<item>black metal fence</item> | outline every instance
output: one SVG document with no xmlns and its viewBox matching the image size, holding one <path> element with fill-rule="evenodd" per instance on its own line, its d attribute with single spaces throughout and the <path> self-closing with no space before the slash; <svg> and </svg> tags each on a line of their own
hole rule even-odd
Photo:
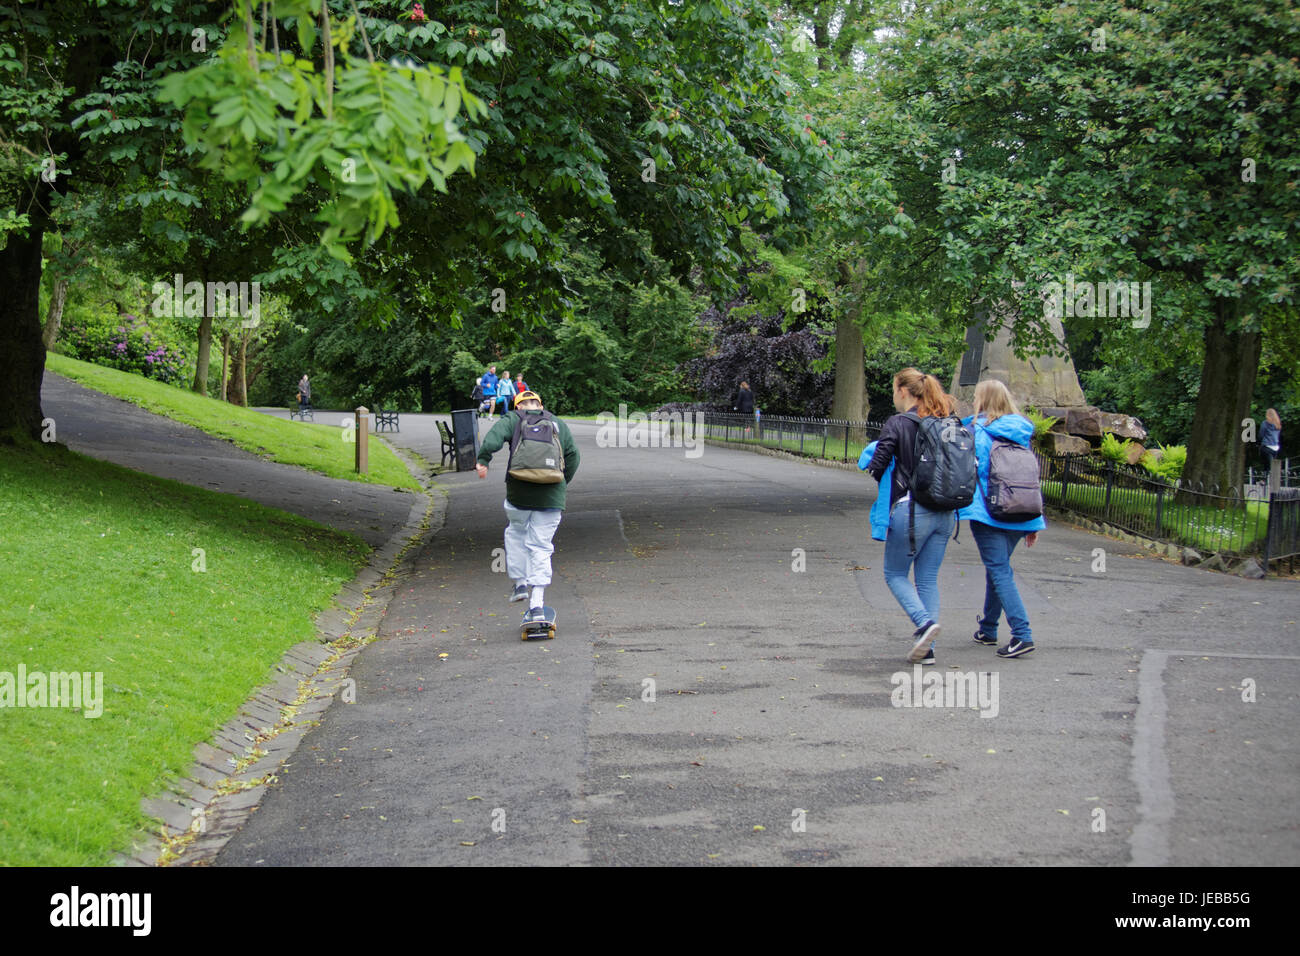
<svg viewBox="0 0 1300 956">
<path fill-rule="evenodd" d="M 864 447 L 879 436 L 881 422 L 855 421 L 720 413 L 708 412 L 704 419 L 704 437 L 756 445 L 823 459 L 856 462 Z"/>
<path fill-rule="evenodd" d="M 1231 555 L 1258 554 L 1266 562 L 1300 555 L 1300 489 L 1285 489 L 1264 501 L 1245 496 L 1233 487 L 1225 496 L 1217 489 L 1166 481 L 1140 468 L 1109 463 L 1087 455 L 1039 455 L 1041 484 L 1045 500 L 1056 507 L 1108 523 L 1131 533 L 1184 545 L 1199 550 Z"/>
<path fill-rule="evenodd" d="M 1300 557 L 1300 488 L 1282 488 L 1272 494 L 1269 500 L 1269 519 L 1263 554 L 1266 566 L 1268 562 L 1286 558 L 1294 570 L 1295 558 Z"/>
<path fill-rule="evenodd" d="M 1269 562 L 1300 557 L 1300 487 L 1284 488 L 1263 500 L 1234 487 L 1227 491 L 1167 481 L 1140 467 L 1110 463 L 1089 455 L 1046 455 L 1037 453 L 1044 500 L 1057 508 L 1099 520 L 1131 533 L 1225 555 L 1260 555 L 1266 568 Z M 865 446 L 878 437 L 883 423 L 704 412 L 703 437 L 778 449 L 816 458 L 849 462 L 856 461 Z M 1289 460 L 1284 465 L 1284 475 L 1290 467 Z"/>
<path fill-rule="evenodd" d="M 1290 458 L 1279 460 L 1280 466 L 1280 488 L 1295 488 L 1300 487 L 1300 461 Z M 1259 489 L 1258 496 L 1262 498 L 1267 497 L 1267 487 L 1269 479 L 1269 468 L 1257 467 L 1253 464 L 1247 467 L 1247 484 L 1249 488 Z"/>
</svg>

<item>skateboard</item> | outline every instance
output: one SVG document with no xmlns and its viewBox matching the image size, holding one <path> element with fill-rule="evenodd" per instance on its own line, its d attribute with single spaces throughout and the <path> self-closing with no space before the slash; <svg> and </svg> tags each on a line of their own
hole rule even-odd
<svg viewBox="0 0 1300 956">
<path fill-rule="evenodd" d="M 556 616 L 555 608 L 549 606 L 542 607 L 543 615 L 541 619 L 521 622 L 520 640 L 541 639 L 554 639 L 556 632 L 555 628 Z"/>
</svg>

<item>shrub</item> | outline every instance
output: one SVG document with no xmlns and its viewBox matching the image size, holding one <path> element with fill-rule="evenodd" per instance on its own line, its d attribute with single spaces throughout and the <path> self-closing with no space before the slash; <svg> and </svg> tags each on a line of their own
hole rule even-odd
<svg viewBox="0 0 1300 956">
<path fill-rule="evenodd" d="M 1158 476 L 1171 481 L 1176 481 L 1180 479 L 1186 461 L 1187 451 L 1186 446 L 1178 445 L 1160 446 L 1160 454 L 1158 458 L 1150 452 L 1144 455 L 1140 462 L 1147 470 Z"/>
<path fill-rule="evenodd" d="M 163 343 L 143 319 L 128 315 L 120 315 L 116 325 L 98 323 L 91 321 L 65 326 L 61 331 L 57 350 L 70 357 L 134 373 L 168 383 L 180 381 L 185 375 L 186 357 L 183 349 Z"/>
</svg>

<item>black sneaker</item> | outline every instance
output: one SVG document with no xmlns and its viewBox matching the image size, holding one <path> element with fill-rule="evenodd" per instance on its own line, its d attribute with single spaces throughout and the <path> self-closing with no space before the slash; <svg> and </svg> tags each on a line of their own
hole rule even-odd
<svg viewBox="0 0 1300 956">
<path fill-rule="evenodd" d="M 926 654 L 928 648 L 940 634 L 940 626 L 933 621 L 927 621 L 913 633 L 914 643 L 908 657 L 908 661 L 912 663 L 919 663 Z"/>
<path fill-rule="evenodd" d="M 1012 638 L 1007 645 L 998 649 L 997 656 L 1005 658 L 1009 658 L 1023 656 L 1030 653 L 1035 649 L 1035 645 L 1032 640 L 1027 642 Z"/>
<path fill-rule="evenodd" d="M 918 663 L 922 665 L 934 665 L 936 662 L 933 647 L 927 649 L 925 656 L 920 659 Z"/>
<path fill-rule="evenodd" d="M 982 630 L 982 616 L 977 613 L 977 630 L 973 636 L 973 641 L 978 644 L 986 646 L 997 646 L 997 638 L 986 634 Z"/>
<path fill-rule="evenodd" d="M 529 596 L 529 590 L 526 584 L 520 583 L 515 586 L 509 600 L 512 603 L 524 600 Z"/>
</svg>

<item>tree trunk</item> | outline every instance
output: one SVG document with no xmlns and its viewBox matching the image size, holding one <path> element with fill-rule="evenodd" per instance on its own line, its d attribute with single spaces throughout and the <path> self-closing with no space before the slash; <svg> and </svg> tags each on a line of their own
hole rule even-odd
<svg viewBox="0 0 1300 956">
<path fill-rule="evenodd" d="M 228 387 L 230 336 L 228 332 L 223 332 L 221 342 L 222 358 L 221 392 L 220 397 L 221 401 L 228 401 Z"/>
<path fill-rule="evenodd" d="M 39 217 L 33 203 L 32 222 L 25 236 L 18 232 L 10 232 L 4 249 L 0 250 L 0 287 L 5 293 L 0 299 L 0 441 L 12 442 L 24 436 L 39 440 L 43 416 L 40 399 L 45 362 L 39 307 L 44 220 Z"/>
<path fill-rule="evenodd" d="M 836 366 L 831 418 L 864 421 L 869 407 L 867 400 L 865 384 L 865 353 L 861 329 L 853 319 L 845 317 L 838 320 L 836 331 Z"/>
<path fill-rule="evenodd" d="M 207 383 L 209 372 L 209 364 L 212 335 L 212 316 L 208 315 L 206 308 L 200 322 L 198 340 L 198 348 L 195 378 L 191 389 L 201 395 L 207 396 Z"/>
<path fill-rule="evenodd" d="M 64 310 L 69 283 L 68 278 L 60 278 L 54 283 L 43 335 L 43 343 L 45 350 L 49 351 L 57 340 L 61 325 L 61 320 Z"/>
<path fill-rule="evenodd" d="M 231 366 L 231 374 L 228 392 L 230 402 L 245 407 L 247 406 L 246 355 L 247 349 L 247 333 L 239 337 L 237 357 Z"/>
<path fill-rule="evenodd" d="M 247 356 L 248 336 L 246 332 L 240 339 L 238 360 L 239 368 L 238 395 L 239 405 L 246 408 L 248 404 L 248 388 Z"/>
<path fill-rule="evenodd" d="M 1240 300 L 1221 298 L 1215 300 L 1215 315 L 1205 334 L 1205 349 L 1199 393 L 1190 435 L 1187 460 L 1182 477 L 1185 483 L 1202 486 L 1207 491 L 1227 494 L 1242 483 L 1247 446 L 1242 440 L 1242 421 L 1249 416 L 1262 344 L 1261 331 L 1243 331 L 1239 328 Z"/>
</svg>

